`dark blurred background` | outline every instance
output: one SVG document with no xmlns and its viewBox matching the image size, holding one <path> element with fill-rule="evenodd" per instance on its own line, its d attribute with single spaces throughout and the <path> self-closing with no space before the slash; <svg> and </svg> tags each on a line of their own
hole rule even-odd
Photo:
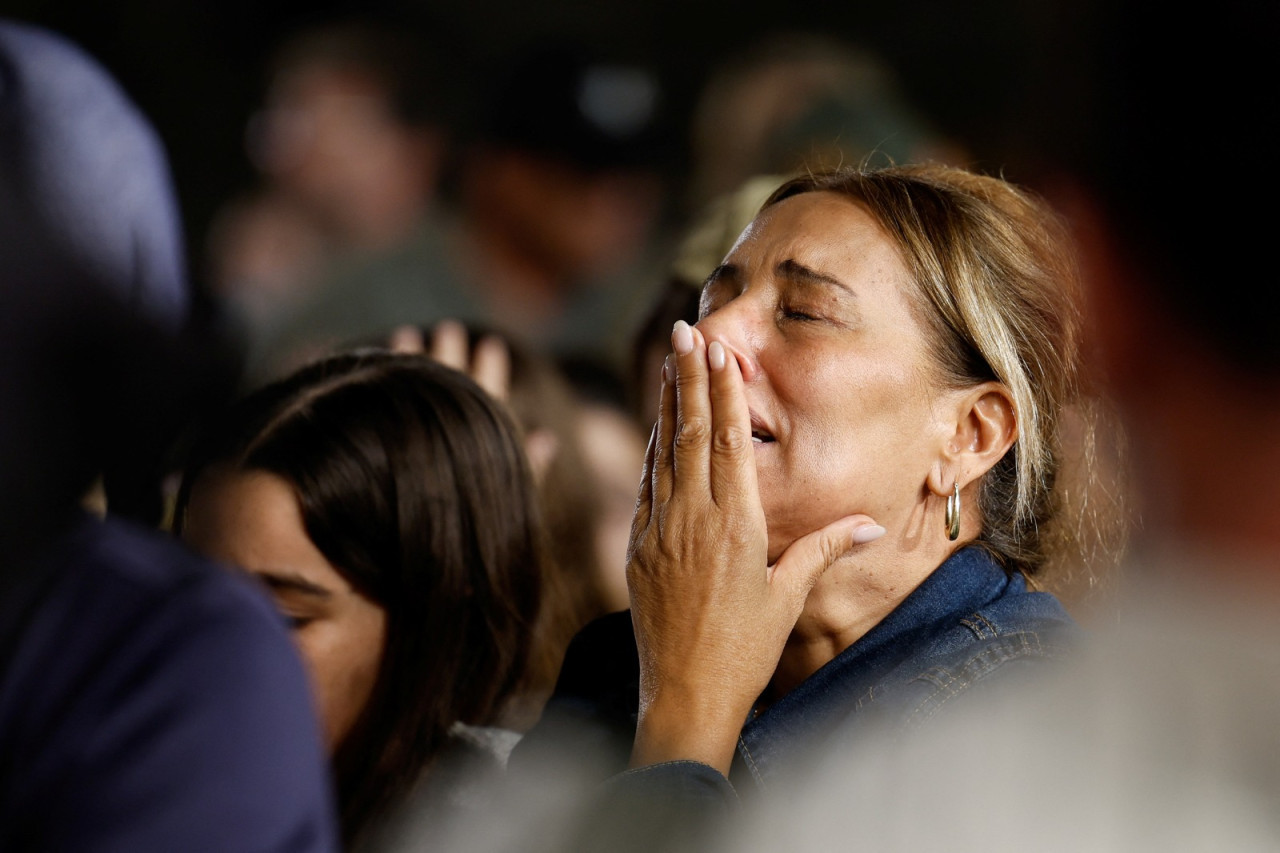
<svg viewBox="0 0 1280 853">
<path fill-rule="evenodd" d="M 466 3 L 310 0 L 234 0 L 175 2 L 152 0 L 5 0 L 0 10 L 6 16 L 50 27 L 67 35 L 106 64 L 152 120 L 167 144 L 191 243 L 196 256 L 215 211 L 228 196 L 253 181 L 244 143 L 246 123 L 263 96 L 265 57 L 286 35 L 308 24 L 357 12 L 425 31 L 439 47 L 453 90 L 452 105 L 463 122 L 472 94 L 488 72 L 527 41 L 546 35 L 578 37 L 621 59 L 648 63 L 661 75 L 676 134 L 668 166 L 677 181 L 688 161 L 681 130 L 709 73 L 768 34 L 796 31 L 830 34 L 876 51 L 899 75 L 908 97 L 947 135 L 967 147 L 975 166 L 1016 179 L 1031 179 L 1048 152 L 1058 156 L 1085 142 L 1095 65 L 1095 35 L 1104 23 L 1095 3 L 1084 0 L 919 0 L 897 3 L 784 4 L 730 0 L 631 0 L 627 2 L 476 0 Z"/>
</svg>

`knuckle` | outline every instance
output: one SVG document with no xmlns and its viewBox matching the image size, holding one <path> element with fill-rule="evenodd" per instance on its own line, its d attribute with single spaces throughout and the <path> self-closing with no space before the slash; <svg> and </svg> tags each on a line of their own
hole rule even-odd
<svg viewBox="0 0 1280 853">
<path fill-rule="evenodd" d="M 709 425 L 704 418 L 695 417 L 684 420 L 678 427 L 674 439 L 675 446 L 679 449 L 695 447 L 706 443 L 708 439 Z"/>
<path fill-rule="evenodd" d="M 823 563 L 828 565 L 835 561 L 840 555 L 840 550 L 836 542 L 831 537 L 824 537 L 820 543 L 820 555 Z"/>
<path fill-rule="evenodd" d="M 714 436 L 714 449 L 721 452 L 735 454 L 745 450 L 750 444 L 750 434 L 737 425 L 726 425 L 717 429 Z"/>
<path fill-rule="evenodd" d="M 670 564 L 678 560 L 681 554 L 681 549 L 673 542 L 664 540 L 660 542 L 657 548 L 657 559 L 664 563 Z"/>
<path fill-rule="evenodd" d="M 828 535 L 823 535 L 820 542 L 820 553 L 824 565 L 829 566 L 842 556 L 846 552 L 848 545 L 842 538 Z"/>
<path fill-rule="evenodd" d="M 706 383 L 706 377 L 704 373 L 698 370 L 689 368 L 679 369 L 685 365 L 680 365 L 677 369 L 675 386 L 679 389 L 695 389 L 704 387 Z"/>
<path fill-rule="evenodd" d="M 651 540 L 643 536 L 636 538 L 630 543 L 627 554 L 626 574 L 628 578 L 645 576 L 652 572 L 655 559 L 655 547 Z"/>
</svg>

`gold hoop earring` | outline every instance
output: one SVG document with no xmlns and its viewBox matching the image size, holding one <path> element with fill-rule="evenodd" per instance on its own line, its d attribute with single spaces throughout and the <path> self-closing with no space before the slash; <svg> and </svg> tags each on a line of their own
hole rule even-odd
<svg viewBox="0 0 1280 853">
<path fill-rule="evenodd" d="M 953 481 L 953 493 L 947 497 L 945 516 L 945 522 L 948 539 L 953 542 L 958 539 L 960 528 L 961 502 L 958 481 Z"/>
</svg>

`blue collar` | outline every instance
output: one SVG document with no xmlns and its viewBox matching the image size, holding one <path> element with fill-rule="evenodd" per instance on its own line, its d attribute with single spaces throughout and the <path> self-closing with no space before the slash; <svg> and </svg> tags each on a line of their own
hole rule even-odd
<svg viewBox="0 0 1280 853">
<path fill-rule="evenodd" d="M 734 776 L 738 777 L 741 762 L 758 780 L 799 740 L 818 736 L 861 708 L 887 676 L 907 660 L 927 649 L 935 637 L 961 620 L 1006 595 L 1025 593 L 1026 589 L 1022 575 L 1010 575 L 982 548 L 969 546 L 958 550 L 931 574 L 882 621 L 768 709 L 747 722 L 740 736 Z"/>
</svg>

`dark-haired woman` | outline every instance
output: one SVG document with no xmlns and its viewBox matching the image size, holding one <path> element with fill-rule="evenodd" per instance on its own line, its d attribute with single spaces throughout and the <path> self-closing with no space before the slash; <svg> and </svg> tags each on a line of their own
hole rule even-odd
<svg viewBox="0 0 1280 853">
<path fill-rule="evenodd" d="M 292 627 L 311 676 L 332 759 L 346 840 L 358 843 L 410 798 L 453 786 L 461 756 L 491 757 L 500 766 L 517 735 L 503 726 L 505 710 L 520 693 L 540 602 L 542 570 L 541 528 L 519 433 L 505 410 L 465 375 L 421 356 L 369 351 L 328 357 L 247 396 L 195 444 L 178 496 L 174 528 L 196 549 L 253 573 L 265 583 Z"/>
</svg>

